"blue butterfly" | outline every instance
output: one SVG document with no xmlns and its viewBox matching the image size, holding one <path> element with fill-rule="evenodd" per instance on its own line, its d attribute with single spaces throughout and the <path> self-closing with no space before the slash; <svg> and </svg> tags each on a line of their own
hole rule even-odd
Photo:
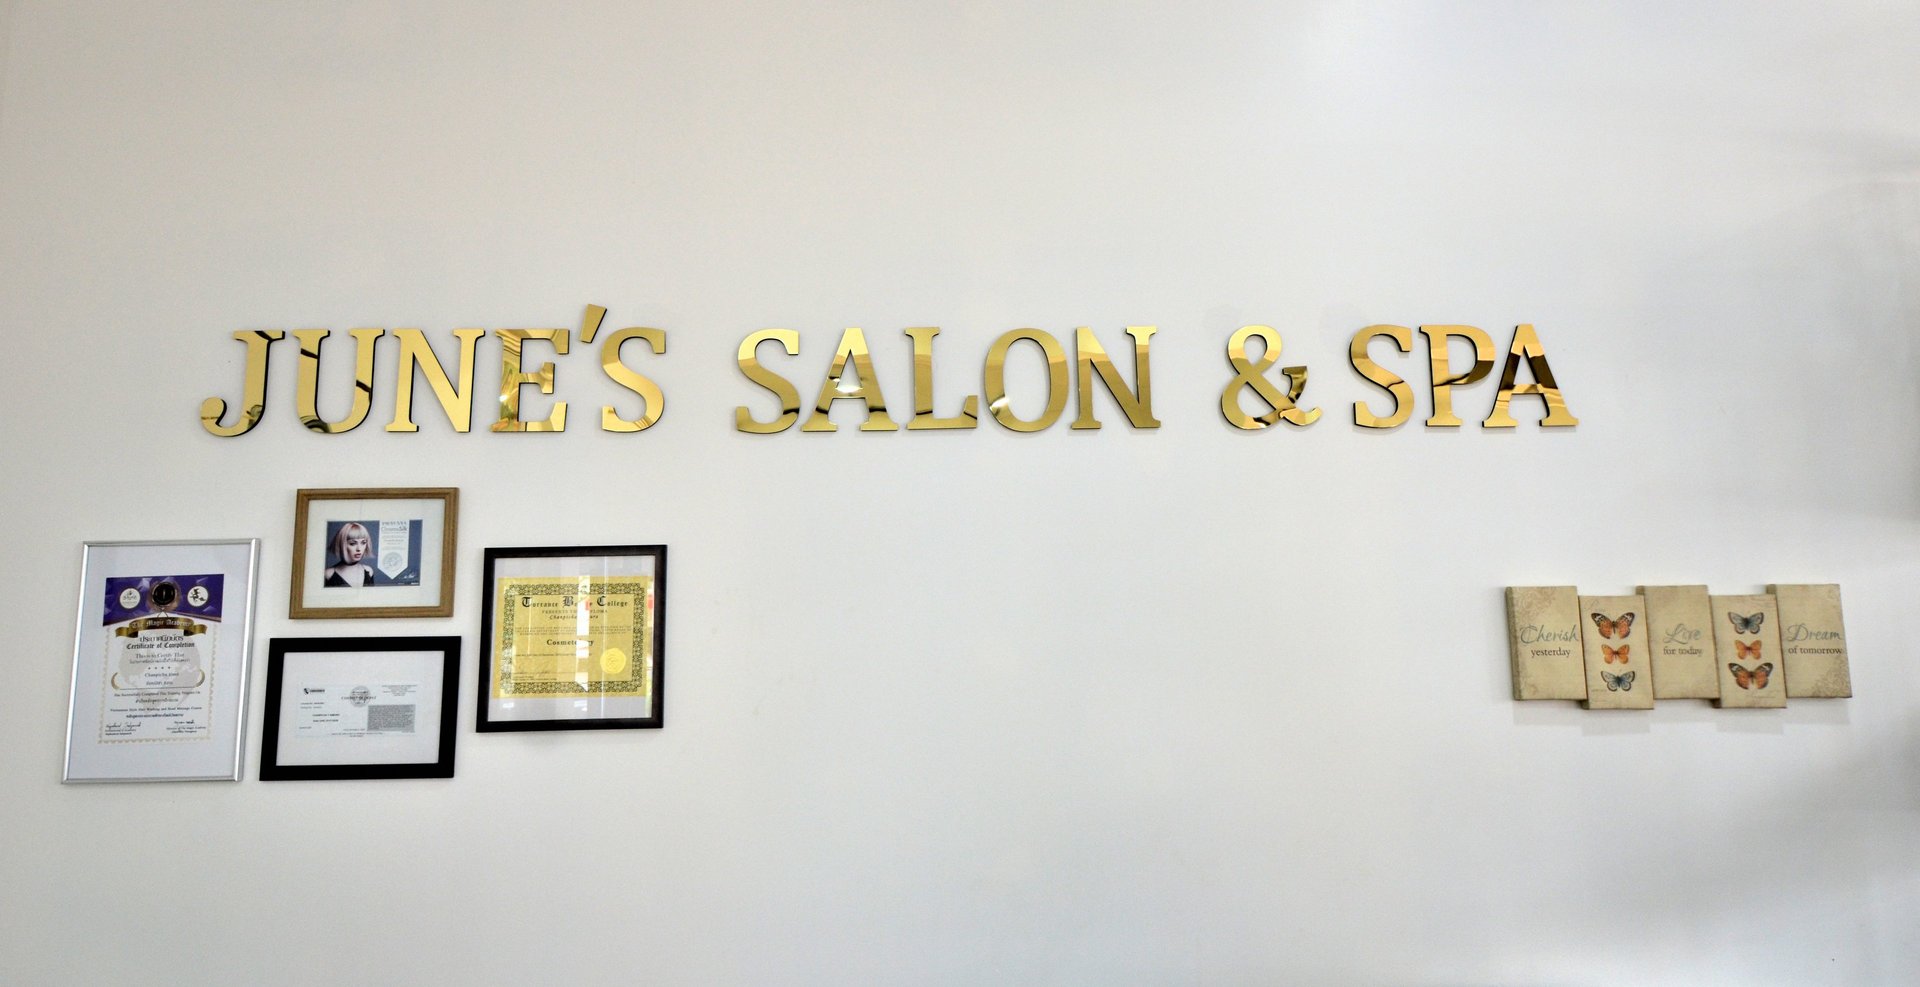
<svg viewBox="0 0 1920 987">
<path fill-rule="evenodd" d="M 1765 617 L 1764 612 L 1757 613 L 1744 617 L 1728 611 L 1728 616 L 1737 634 L 1758 634 Z"/>
<path fill-rule="evenodd" d="M 1609 691 L 1631 691 L 1633 681 L 1636 674 L 1633 670 L 1616 675 L 1607 672 L 1603 670 L 1601 674 Z"/>
</svg>

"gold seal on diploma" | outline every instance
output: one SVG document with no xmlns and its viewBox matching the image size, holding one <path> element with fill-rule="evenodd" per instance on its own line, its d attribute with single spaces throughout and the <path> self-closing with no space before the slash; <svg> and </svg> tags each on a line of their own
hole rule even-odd
<svg viewBox="0 0 1920 987">
<path fill-rule="evenodd" d="M 618 648 L 608 648 L 601 655 L 599 661 L 604 674 L 618 676 L 626 670 L 628 663 L 628 658 L 625 652 Z"/>
</svg>

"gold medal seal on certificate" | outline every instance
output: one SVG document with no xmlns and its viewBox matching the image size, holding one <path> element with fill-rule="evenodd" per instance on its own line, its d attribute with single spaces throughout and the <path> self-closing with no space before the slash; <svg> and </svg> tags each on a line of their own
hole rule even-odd
<svg viewBox="0 0 1920 987">
<path fill-rule="evenodd" d="M 496 656 L 491 692 L 495 698 L 650 697 L 654 609 L 654 579 L 648 575 L 611 577 L 505 578 L 496 583 L 494 649 Z"/>
</svg>

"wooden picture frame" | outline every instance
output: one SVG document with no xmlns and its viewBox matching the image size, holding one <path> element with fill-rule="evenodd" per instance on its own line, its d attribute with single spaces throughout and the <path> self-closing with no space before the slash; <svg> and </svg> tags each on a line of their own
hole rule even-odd
<svg viewBox="0 0 1920 987">
<path fill-rule="evenodd" d="M 458 511 L 458 488 L 334 488 L 297 491 L 288 615 L 293 619 L 342 618 L 448 617 L 453 613 Z"/>
</svg>

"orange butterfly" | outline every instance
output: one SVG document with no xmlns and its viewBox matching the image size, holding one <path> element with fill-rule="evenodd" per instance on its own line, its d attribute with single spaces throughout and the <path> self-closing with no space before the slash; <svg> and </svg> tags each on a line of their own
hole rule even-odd
<svg viewBox="0 0 1920 987">
<path fill-rule="evenodd" d="M 1766 688 L 1770 674 L 1774 666 L 1770 663 L 1763 663 L 1750 670 L 1729 662 L 1729 668 L 1733 674 L 1738 685 L 1741 689 L 1762 689 Z"/>
<path fill-rule="evenodd" d="M 1603 652 L 1603 661 L 1610 664 L 1616 661 L 1624 665 L 1629 662 L 1630 645 L 1623 645 L 1617 649 L 1612 648 L 1605 645 L 1600 645 Z"/>
<path fill-rule="evenodd" d="M 1628 637 L 1636 615 L 1632 612 L 1627 612 L 1617 619 L 1611 619 L 1603 614 L 1595 612 L 1590 614 L 1591 619 L 1595 622 L 1602 637 L 1610 639 L 1617 638 L 1624 639 Z"/>
<path fill-rule="evenodd" d="M 1749 644 L 1735 640 L 1737 656 L 1740 660 L 1758 660 L 1761 656 L 1762 642 L 1758 641 Z"/>
</svg>

